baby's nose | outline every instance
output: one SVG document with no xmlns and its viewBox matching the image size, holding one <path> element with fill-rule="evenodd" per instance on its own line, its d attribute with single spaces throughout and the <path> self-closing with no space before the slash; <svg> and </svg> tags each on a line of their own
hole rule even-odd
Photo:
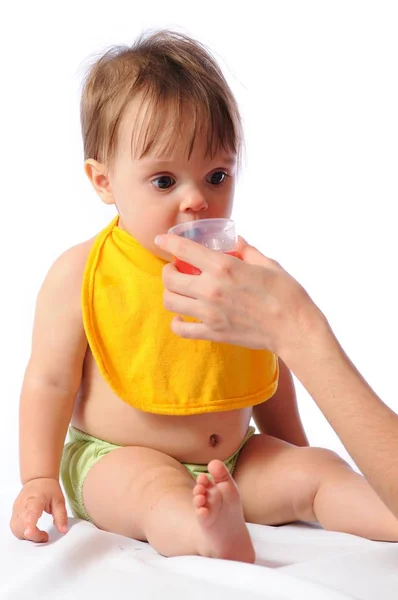
<svg viewBox="0 0 398 600">
<path fill-rule="evenodd" d="M 192 190 L 185 194 L 180 207 L 181 212 L 192 211 L 196 212 L 202 210 L 207 210 L 208 206 L 206 199 L 203 193 L 198 190 Z"/>
</svg>

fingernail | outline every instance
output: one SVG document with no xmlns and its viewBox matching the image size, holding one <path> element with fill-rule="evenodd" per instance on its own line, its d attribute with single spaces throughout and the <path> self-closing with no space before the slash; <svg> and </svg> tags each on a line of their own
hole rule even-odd
<svg viewBox="0 0 398 600">
<path fill-rule="evenodd" d="M 154 242 L 156 245 L 160 245 L 161 236 L 157 235 L 159 236 L 156 236 Z"/>
<path fill-rule="evenodd" d="M 24 532 L 24 536 L 27 537 L 29 534 L 29 528 L 26 528 Z"/>
</svg>

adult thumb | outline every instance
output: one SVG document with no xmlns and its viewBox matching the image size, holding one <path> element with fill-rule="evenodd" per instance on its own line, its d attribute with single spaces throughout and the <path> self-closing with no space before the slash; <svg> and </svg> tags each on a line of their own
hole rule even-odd
<svg viewBox="0 0 398 600">
<path fill-rule="evenodd" d="M 257 265 L 268 268 L 272 268 L 279 267 L 278 263 L 271 259 L 265 256 L 258 250 L 253 246 L 252 246 L 243 238 L 239 235 L 237 246 L 238 255 L 242 258 L 243 261 L 253 265 Z"/>
</svg>

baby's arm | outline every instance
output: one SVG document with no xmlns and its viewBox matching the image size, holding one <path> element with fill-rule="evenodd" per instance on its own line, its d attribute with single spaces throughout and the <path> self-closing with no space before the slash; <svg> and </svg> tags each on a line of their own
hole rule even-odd
<svg viewBox="0 0 398 600">
<path fill-rule="evenodd" d="M 254 407 L 253 416 L 255 422 L 260 432 L 273 436 L 297 446 L 308 446 L 309 443 L 302 424 L 298 409 L 294 383 L 291 373 L 281 359 L 279 359 L 279 379 L 278 388 L 274 396 L 265 402 Z"/>
<path fill-rule="evenodd" d="M 32 539 L 36 541 L 47 541 L 48 535 L 37 528 L 37 522 L 43 511 L 52 513 L 59 530 L 66 530 L 66 515 L 64 499 L 59 484 L 59 468 L 62 450 L 82 375 L 82 367 L 87 345 L 82 322 L 81 305 L 81 283 L 91 241 L 67 250 L 52 266 L 38 295 L 34 324 L 31 356 L 26 371 L 22 388 L 20 404 L 20 471 L 23 488 L 14 505 L 11 527 L 17 537 Z"/>
</svg>

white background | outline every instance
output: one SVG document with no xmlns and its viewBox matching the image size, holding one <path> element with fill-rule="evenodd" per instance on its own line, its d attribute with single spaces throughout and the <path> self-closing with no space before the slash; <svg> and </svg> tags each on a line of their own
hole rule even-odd
<svg viewBox="0 0 398 600">
<path fill-rule="evenodd" d="M 215 2 L 113 0 L 108 2 L 86 0 L 77 6 L 37 0 L 2 4 L 0 17 L 1 105 L 1 231 L 0 242 L 1 280 L 0 345 L 1 372 L 0 465 L 2 486 L 18 488 L 17 419 L 20 385 L 29 355 L 32 320 L 37 291 L 51 263 L 64 249 L 93 235 L 109 222 L 114 212 L 101 204 L 85 179 L 79 121 L 79 89 L 88 60 L 112 44 L 129 43 L 146 28 L 171 27 L 192 35 L 208 45 L 221 63 L 240 104 L 246 132 L 246 160 L 236 196 L 235 217 L 241 234 L 266 254 L 280 261 L 306 288 L 325 313 L 348 354 L 385 402 L 398 412 L 398 401 L 395 379 L 398 337 L 396 268 L 397 250 L 396 224 L 398 135 L 398 23 L 396 2 L 373 1 Z M 299 385 L 298 390 L 301 415 L 312 444 L 333 448 L 347 458 L 343 447 L 311 399 Z"/>
</svg>

